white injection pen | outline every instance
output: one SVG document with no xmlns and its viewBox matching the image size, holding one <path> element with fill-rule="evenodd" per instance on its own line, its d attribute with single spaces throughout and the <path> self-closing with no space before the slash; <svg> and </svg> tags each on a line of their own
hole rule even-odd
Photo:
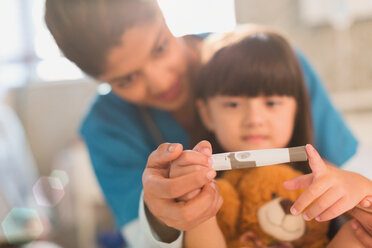
<svg viewBox="0 0 372 248">
<path fill-rule="evenodd" d="M 223 170 L 227 170 L 245 168 L 264 166 L 292 162 L 307 161 L 307 154 L 304 145 L 299 147 L 285 148 L 244 151 L 224 153 L 214 154 L 212 155 L 213 163 L 212 167 L 217 171 Z"/>
</svg>

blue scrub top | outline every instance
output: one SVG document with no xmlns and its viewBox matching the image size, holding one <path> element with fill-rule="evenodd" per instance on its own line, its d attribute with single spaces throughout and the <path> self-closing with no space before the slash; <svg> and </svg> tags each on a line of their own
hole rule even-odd
<svg viewBox="0 0 372 248">
<path fill-rule="evenodd" d="M 95 173 L 107 202 L 113 213 L 118 226 L 122 227 L 130 221 L 138 218 L 139 201 L 142 185 L 142 173 L 146 165 L 147 159 L 151 152 L 157 148 L 158 144 L 147 128 L 138 108 L 134 105 L 126 102 L 111 92 L 106 95 L 98 95 L 82 124 L 80 132 L 87 146 Z M 355 154 L 358 145 L 357 141 L 345 124 L 340 115 L 332 105 L 319 79 L 310 65 L 302 54 L 297 53 L 301 64 L 310 94 L 314 129 L 315 133 L 315 145 L 322 157 L 339 166 Z M 178 142 L 187 148 L 188 140 L 187 132 L 172 117 L 168 112 L 149 108 L 150 113 L 166 142 Z"/>
</svg>

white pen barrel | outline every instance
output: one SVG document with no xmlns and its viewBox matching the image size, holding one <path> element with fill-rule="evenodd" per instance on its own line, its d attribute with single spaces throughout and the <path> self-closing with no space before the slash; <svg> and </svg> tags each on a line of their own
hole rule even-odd
<svg viewBox="0 0 372 248">
<path fill-rule="evenodd" d="M 252 157 L 249 159 L 256 161 L 256 165 L 259 166 L 272 165 L 277 164 L 286 163 L 290 162 L 290 158 L 288 148 L 281 148 L 279 149 L 274 149 L 258 150 L 252 151 Z"/>
<path fill-rule="evenodd" d="M 278 164 L 291 162 L 306 161 L 307 157 L 306 150 L 304 146 L 300 147 L 284 148 L 272 149 L 268 149 L 236 152 L 215 154 L 212 155 L 213 163 L 212 167 L 217 171 L 222 170 L 229 170 L 233 169 L 246 168 Z"/>
<path fill-rule="evenodd" d="M 227 157 L 229 153 L 219 153 L 221 154 L 216 154 L 212 155 L 213 162 L 212 169 L 213 167 L 216 171 L 225 170 L 232 170 L 230 162 Z"/>
</svg>

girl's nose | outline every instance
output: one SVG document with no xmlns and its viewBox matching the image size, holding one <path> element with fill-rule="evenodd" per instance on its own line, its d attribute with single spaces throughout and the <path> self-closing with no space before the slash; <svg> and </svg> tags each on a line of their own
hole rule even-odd
<svg viewBox="0 0 372 248">
<path fill-rule="evenodd" d="M 259 126 L 263 124 L 264 116 L 264 110 L 257 104 L 253 103 L 249 103 L 246 107 L 244 112 L 243 121 L 243 126 L 250 127 Z"/>
</svg>

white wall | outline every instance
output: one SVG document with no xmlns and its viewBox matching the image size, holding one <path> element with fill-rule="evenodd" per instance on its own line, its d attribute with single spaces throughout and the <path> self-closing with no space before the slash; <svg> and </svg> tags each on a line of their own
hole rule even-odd
<svg viewBox="0 0 372 248">
<path fill-rule="evenodd" d="M 301 17 L 299 0 L 235 0 L 236 15 L 237 23 L 257 23 L 271 26 L 283 33 L 288 37 L 290 41 L 304 53 L 322 78 L 327 89 L 332 92 L 365 89 L 372 89 L 372 51 L 371 47 L 372 41 L 372 16 L 361 20 L 357 20 L 347 29 L 335 29 L 329 24 L 323 24 L 316 26 L 310 25 Z"/>
</svg>

